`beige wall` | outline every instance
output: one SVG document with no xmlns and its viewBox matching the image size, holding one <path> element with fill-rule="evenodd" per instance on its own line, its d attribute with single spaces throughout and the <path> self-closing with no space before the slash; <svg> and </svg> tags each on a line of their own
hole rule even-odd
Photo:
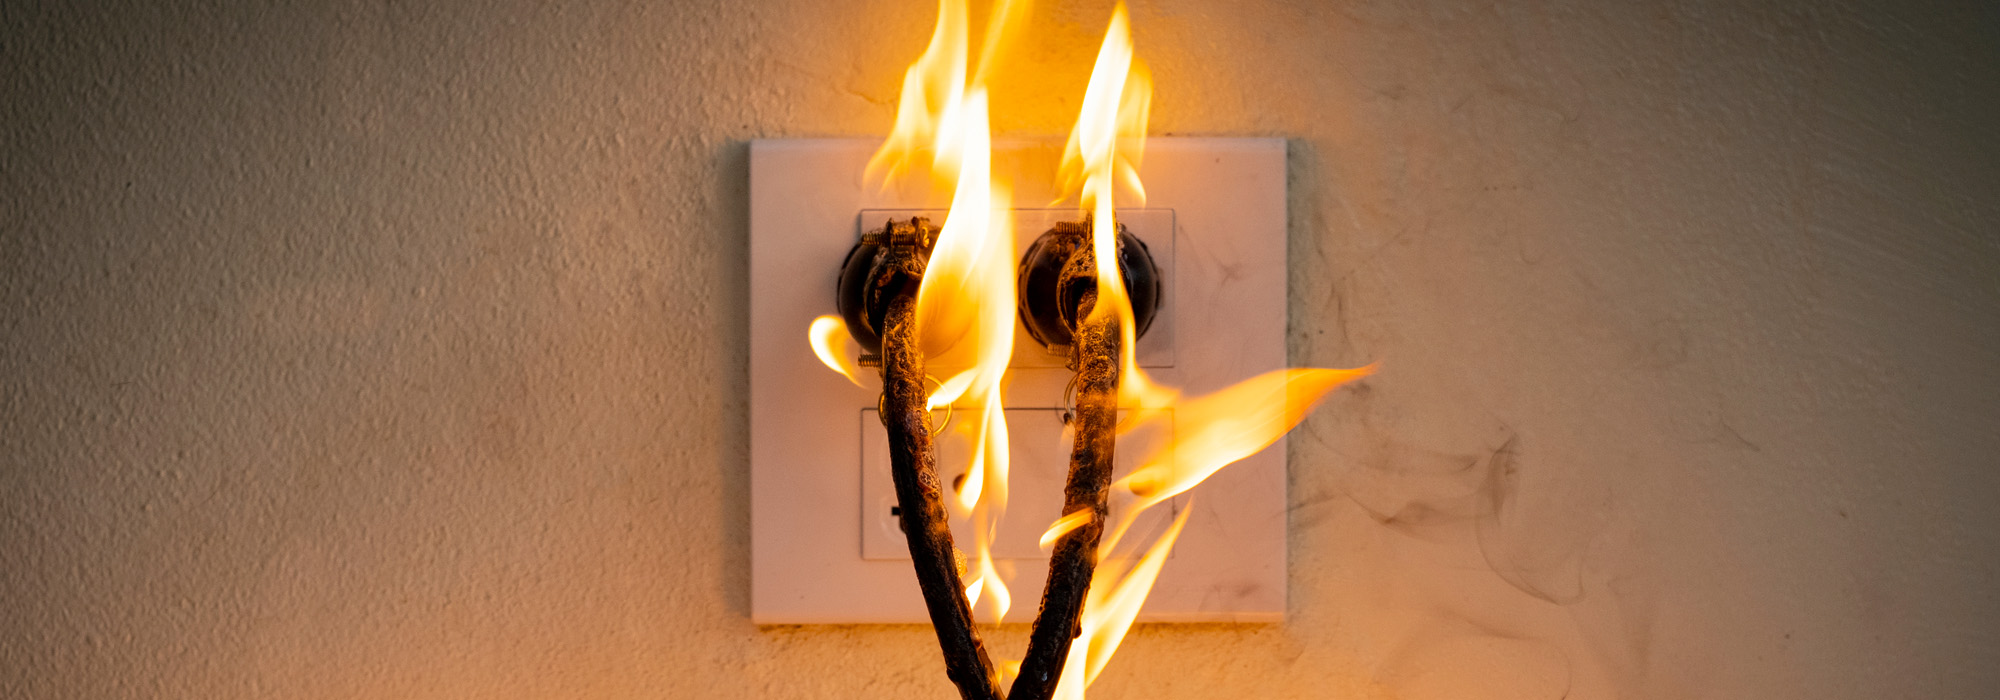
<svg viewBox="0 0 2000 700">
<path fill-rule="evenodd" d="M 483 7 L 401 2 L 284 7 L 6 5 L 0 258 L 0 696 L 11 698 L 941 698 L 950 693 L 925 628 L 757 628 L 747 621 L 746 139 L 882 133 L 905 65 L 920 49 L 934 10 L 923 0 L 863 3 L 605 2 Z M 2000 496 L 2000 109 L 1995 12 L 1899 3 L 1408 3 L 1168 0 L 1134 8 L 1137 39 L 1157 78 L 1154 133 L 1292 137 L 1292 359 L 1303 365 L 1385 364 L 1381 376 L 1325 406 L 1292 441 L 1292 596 L 1286 625 L 1141 628 L 1095 689 L 1094 698 L 1973 698 L 2000 684 L 1996 501 Z M 1076 104 L 1108 3 L 1048 3 L 998 91 L 998 128 L 1012 134 L 1060 134 Z M 995 647 L 1016 653 L 1025 635 L 1005 630 Z"/>
</svg>

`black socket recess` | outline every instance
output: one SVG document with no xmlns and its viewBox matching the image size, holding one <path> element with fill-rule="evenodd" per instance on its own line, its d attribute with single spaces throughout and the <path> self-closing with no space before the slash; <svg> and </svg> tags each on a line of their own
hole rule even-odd
<svg viewBox="0 0 2000 700">
<path fill-rule="evenodd" d="M 1031 337 L 1046 348 L 1071 345 L 1076 321 L 1076 300 L 1096 283 L 1094 276 L 1071 276 L 1065 280 L 1064 270 L 1074 256 L 1089 256 L 1091 224 L 1087 221 L 1060 223 L 1040 236 L 1023 255 L 1018 272 L 1019 314 Z M 1117 233 L 1117 255 L 1122 279 L 1131 299 L 1135 325 L 1135 338 L 1143 336 L 1157 314 L 1161 296 L 1161 274 L 1146 245 L 1121 224 Z"/>
</svg>

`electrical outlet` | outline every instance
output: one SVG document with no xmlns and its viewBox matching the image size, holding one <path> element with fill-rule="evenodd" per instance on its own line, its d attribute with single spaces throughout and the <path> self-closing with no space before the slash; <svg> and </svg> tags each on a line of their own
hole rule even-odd
<svg viewBox="0 0 2000 700">
<path fill-rule="evenodd" d="M 1171 283 L 1174 272 L 1175 234 L 1174 210 L 1165 208 L 1149 207 L 1117 210 L 1118 222 L 1146 245 L 1165 281 L 1160 310 L 1145 334 L 1137 339 L 1137 361 L 1146 369 L 1173 367 L 1174 330 L 1174 288 Z M 1040 236 L 1059 222 L 1076 220 L 1081 217 L 1076 209 L 1012 209 L 1016 251 L 1024 251 Z M 1010 370 L 1034 368 L 1066 368 L 1067 354 L 1044 348 L 1023 330 L 1017 333 L 1009 364 Z M 941 223 L 948 210 L 931 209 L 871 209 L 860 212 L 857 231 L 881 229 L 885 221 L 922 216 Z"/>
<path fill-rule="evenodd" d="M 806 328 L 815 316 L 833 313 L 835 281 L 841 262 L 863 228 L 924 207 L 863 185 L 862 172 L 877 143 L 860 140 L 771 140 L 751 145 L 751 615 L 760 624 L 926 622 L 924 604 L 899 539 L 885 531 L 881 486 L 868 472 L 884 438 L 874 411 L 880 379 L 866 377 L 860 388 L 819 364 L 806 343 Z M 1120 219 L 1163 261 L 1163 312 L 1137 348 L 1140 362 L 1158 382 L 1200 395 L 1285 365 L 1285 146 L 1283 140 L 1149 138 L 1142 171 L 1148 202 L 1118 202 Z M 1190 518 L 1139 619 L 1143 621 L 1281 621 L 1285 603 L 1285 486 L 1283 441 L 1221 471 L 1178 501 Z M 1016 468 L 999 545 L 1017 601 L 1035 599 L 1046 576 L 1046 559 L 1023 540 L 1038 535 L 1058 511 L 1068 450 L 1053 412 L 1070 377 L 1062 358 L 1050 355 L 1022 333 L 1005 388 Z M 1057 201 L 1053 182 L 1062 144 L 1002 142 L 994 146 L 995 177 L 1012 183 L 1017 204 Z M 1074 210 L 1016 209 L 1016 234 L 1022 248 L 1054 220 L 1079 218 Z M 947 480 L 958 472 L 949 438 L 940 445 L 940 472 Z M 1137 456 L 1145 436 L 1125 436 L 1119 442 L 1120 458 Z M 1005 622 L 1031 621 L 1035 606 L 1017 604 Z"/>
</svg>

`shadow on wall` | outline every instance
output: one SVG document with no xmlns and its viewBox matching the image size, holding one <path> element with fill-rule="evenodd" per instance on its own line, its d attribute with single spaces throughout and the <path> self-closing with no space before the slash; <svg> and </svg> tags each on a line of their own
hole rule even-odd
<svg viewBox="0 0 2000 700">
<path fill-rule="evenodd" d="M 721 352 L 730 364 L 730 376 L 722 382 L 731 388 L 720 392 L 725 409 L 726 443 L 735 451 L 731 458 L 714 462 L 723 491 L 721 502 L 727 510 L 724 521 L 741 525 L 724 529 L 730 538 L 720 550 L 727 557 L 716 593 L 734 615 L 747 620 L 751 615 L 750 473 L 748 468 L 750 448 L 749 363 L 750 327 L 747 321 L 733 324 Z M 720 190 L 715 213 L 719 224 L 715 237 L 726 241 L 723 279 L 735 280 L 731 287 L 720 292 L 721 318 L 749 319 L 749 224 L 750 140 L 728 140 L 716 147 L 713 155 Z"/>
</svg>

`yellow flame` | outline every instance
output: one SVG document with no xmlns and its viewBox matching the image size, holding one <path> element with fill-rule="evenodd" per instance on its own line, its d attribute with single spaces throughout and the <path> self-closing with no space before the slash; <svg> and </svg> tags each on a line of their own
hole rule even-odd
<svg viewBox="0 0 2000 700">
<path fill-rule="evenodd" d="M 1117 182 L 1122 175 L 1128 183 L 1136 186 L 1138 155 L 1142 153 L 1151 88 L 1144 70 L 1136 70 L 1127 9 L 1121 1 L 1115 8 L 1088 85 L 1077 124 L 1069 136 L 1060 173 L 1066 188 L 1081 187 L 1081 205 L 1093 213 L 1093 252 L 1101 270 L 1116 270 L 1114 196 Z M 1122 304 L 1129 308 L 1120 275 L 1101 273 L 1098 277 L 1099 308 L 1106 314 Z M 1135 194 L 1143 198 L 1143 188 L 1135 188 Z"/>
<path fill-rule="evenodd" d="M 1031 0 L 999 0 L 991 8 L 981 53 L 971 85 L 976 86 L 989 86 L 995 66 L 1000 65 L 1000 59 L 1005 49 L 1014 45 L 1020 33 L 1026 25 L 1032 6 Z"/>
<path fill-rule="evenodd" d="M 1265 448 L 1291 429 L 1334 387 L 1372 372 L 1372 367 L 1355 370 L 1293 369 L 1268 373 L 1204 397 L 1183 401 L 1179 391 L 1155 383 L 1137 366 L 1134 317 L 1116 260 L 1115 192 L 1122 185 L 1140 202 L 1145 194 L 1138 176 L 1151 96 L 1150 80 L 1134 56 L 1127 10 L 1121 2 L 1115 9 L 1089 83 L 1078 120 L 1066 146 L 1060 177 L 1066 190 L 1076 193 L 1092 221 L 1092 251 L 1096 262 L 1098 303 L 1090 318 L 1116 313 L 1122 338 L 1119 405 L 1127 414 L 1117 429 L 1121 435 L 1170 421 L 1175 440 L 1140 462 L 1141 468 L 1118 483 L 1139 497 L 1120 512 L 1116 526 L 1099 543 L 1100 568 L 1087 597 L 1078 638 L 1065 665 L 1055 697 L 1078 700 L 1112 656 L 1144 602 L 1191 510 L 1184 507 L 1172 526 L 1130 566 L 1114 556 L 1121 538 L 1142 513 L 1186 491 L 1223 467 Z M 1042 538 L 1044 546 L 1089 520 L 1088 511 L 1059 518 Z"/>
<path fill-rule="evenodd" d="M 1114 181 L 1121 181 L 1143 200 L 1143 189 L 1136 174 L 1143 151 L 1151 94 L 1151 80 L 1142 63 L 1137 61 L 1130 35 L 1129 15 L 1122 1 L 1117 5 L 1096 59 L 1077 122 L 1066 144 L 1059 177 L 1065 192 L 1081 192 L 1086 209 L 1100 201 L 1108 203 Z"/>
<path fill-rule="evenodd" d="M 1096 679 L 1122 641 L 1141 608 L 1187 520 L 1193 508 L 1183 508 L 1167 530 L 1130 568 L 1119 571 L 1126 562 L 1115 560 L 1102 561 L 1091 583 L 1080 625 L 1080 633 L 1072 645 L 1053 697 L 1059 700 L 1083 700 L 1085 688 Z"/>
<path fill-rule="evenodd" d="M 1006 48 L 1014 43 L 1026 21 L 1032 3 L 1027 0 L 1001 0 L 992 6 L 977 68 L 968 84 L 969 12 L 966 0 L 940 0 L 938 19 L 925 52 L 906 70 L 893 129 L 865 168 L 865 178 L 886 188 L 921 170 L 931 173 L 931 183 L 948 186 L 961 168 L 959 160 L 973 153 L 971 146 L 951 136 L 964 130 L 960 122 L 976 113 L 984 120 L 984 109 L 975 109 L 967 103 L 971 94 L 984 89 Z"/>
<path fill-rule="evenodd" d="M 979 576 L 974 585 L 982 585 L 990 580 L 993 585 L 993 602 L 991 606 L 996 621 L 1002 619 L 1011 607 L 1011 595 L 993 561 L 990 555 L 980 558 L 977 564 Z M 973 606 L 977 606 L 979 594 L 968 587 L 969 601 Z"/>
<path fill-rule="evenodd" d="M 927 172 L 931 185 L 951 192 L 951 203 L 918 293 L 918 323 L 929 367 L 944 379 L 928 399 L 931 407 L 959 407 L 975 440 L 953 511 L 973 520 L 974 559 L 964 593 L 974 606 L 989 599 L 998 620 L 1012 602 L 990 550 L 1006 502 L 1009 442 L 1001 391 L 1015 330 L 1014 251 L 1009 187 L 993 178 L 987 83 L 997 56 L 1026 19 L 1026 0 L 1001 0 L 993 9 L 977 67 L 968 82 L 969 14 L 964 0 L 940 0 L 938 21 L 925 52 L 906 72 L 894 129 L 867 165 L 866 177 L 888 188 L 909 176 Z M 1122 337 L 1119 406 L 1126 411 L 1120 434 L 1171 421 L 1175 442 L 1142 460 L 1140 468 L 1117 483 L 1138 497 L 1099 546 L 1100 569 L 1090 588 L 1077 640 L 1057 691 L 1059 697 L 1078 698 L 1106 664 L 1133 622 L 1192 510 L 1184 508 L 1169 528 L 1136 559 L 1114 557 L 1119 540 L 1142 512 L 1185 492 L 1226 465 L 1260 451 L 1295 426 L 1328 391 L 1373 370 L 1299 369 L 1269 373 L 1201 398 L 1183 401 L 1179 391 L 1154 383 L 1137 365 L 1134 317 L 1116 260 L 1116 194 L 1122 189 L 1141 204 L 1145 194 L 1139 175 L 1151 95 L 1150 78 L 1135 56 L 1128 11 L 1121 2 L 1115 9 L 1097 57 L 1076 126 L 1068 138 L 1058 179 L 1093 220 L 1091 249 L 1099 271 L 1093 321 L 1115 313 Z M 831 317 L 816 320 L 809 336 L 821 360 L 859 385 L 843 325 Z M 1043 547 L 1093 517 L 1087 510 L 1060 518 L 1043 537 Z"/>
<path fill-rule="evenodd" d="M 1065 514 L 1051 524 L 1039 540 L 1040 546 L 1045 549 L 1052 547 L 1056 541 L 1066 534 L 1091 521 L 1094 516 L 1094 511 L 1086 509 Z"/>
<path fill-rule="evenodd" d="M 1332 389 L 1373 373 L 1375 365 L 1349 370 L 1309 368 L 1282 369 L 1262 374 L 1208 395 L 1179 403 L 1170 416 L 1157 411 L 1135 421 L 1135 425 L 1172 420 L 1175 436 L 1170 445 L 1159 446 L 1139 461 L 1139 467 L 1113 485 L 1114 489 L 1123 488 L 1138 496 L 1101 544 L 1101 551 L 1112 551 L 1140 513 L 1184 493 L 1224 467 L 1263 450 L 1296 426 Z"/>
<path fill-rule="evenodd" d="M 856 347 L 841 318 L 831 315 L 824 315 L 814 319 L 809 328 L 809 342 L 815 354 L 823 364 L 841 374 L 857 386 L 864 386 L 859 378 L 859 367 Z"/>
<path fill-rule="evenodd" d="M 1209 395 L 1176 406 L 1177 432 L 1171 448 L 1159 449 L 1142 461 L 1142 466 L 1119 482 L 1149 504 L 1160 502 L 1186 491 L 1224 466 L 1250 456 L 1277 440 L 1303 419 L 1324 396 L 1337 386 L 1373 373 L 1374 365 L 1352 370 L 1306 368 L 1271 371 Z"/>
<path fill-rule="evenodd" d="M 1092 252 L 1099 271 L 1116 271 L 1116 215 L 1114 200 L 1119 184 L 1123 183 L 1140 203 L 1145 193 L 1137 171 L 1143 154 L 1151 94 L 1150 76 L 1135 56 L 1128 11 L 1121 1 L 1115 8 L 1094 65 L 1077 122 L 1068 139 L 1059 175 L 1064 191 L 1076 193 L 1092 221 Z M 1137 366 L 1135 322 L 1121 274 L 1098 274 L 1097 304 L 1091 315 L 1118 314 L 1123 350 L 1121 357 L 1120 405 L 1130 408 L 1158 408 L 1170 405 L 1179 393 L 1156 384 Z"/>
<path fill-rule="evenodd" d="M 973 521 L 973 579 L 965 591 L 974 605 L 989 593 L 996 616 L 1004 616 L 1011 599 L 992 558 L 991 546 L 1006 505 L 1009 445 L 1001 387 L 1014 344 L 1015 316 L 1015 253 L 1009 187 L 993 179 L 988 99 L 985 83 L 1001 53 L 1027 16 L 1027 0 L 1006 0 L 994 4 L 976 74 L 967 81 L 969 13 L 965 0 L 940 0 L 937 24 L 925 52 L 906 72 L 894 129 L 868 164 L 865 176 L 887 188 L 920 171 L 928 171 L 931 185 L 950 187 L 953 197 L 918 291 L 917 321 L 928 367 L 944 379 L 926 401 L 932 408 L 955 406 L 974 418 L 972 455 L 955 505 Z"/>
<path fill-rule="evenodd" d="M 1015 331 L 1014 246 L 1007 188 L 992 182 L 990 144 L 985 91 L 976 89 L 964 99 L 965 113 L 955 136 L 961 156 L 952 207 L 942 227 L 918 291 L 917 316 L 931 368 L 948 376 L 928 401 L 932 406 L 959 405 L 978 409 L 972 452 L 959 502 L 975 520 L 973 552 L 987 590 L 992 591 L 997 608 L 1004 609 L 1008 597 L 1003 582 L 992 571 L 991 544 L 998 517 L 1004 511 L 1009 454 L 1001 386 L 1011 355 Z"/>
<path fill-rule="evenodd" d="M 1121 335 L 1120 405 L 1142 408 L 1169 405 L 1177 393 L 1155 386 L 1137 367 L 1134 317 L 1116 259 L 1115 187 L 1122 175 L 1137 197 L 1143 198 L 1136 171 L 1143 145 L 1151 84 L 1143 70 L 1136 70 L 1127 9 L 1118 3 L 1099 51 L 1076 125 L 1067 143 L 1060 176 L 1066 189 L 1079 187 L 1081 205 L 1092 214 L 1092 252 L 1097 268 L 1097 303 L 1089 317 L 1090 321 L 1115 313 Z M 1099 542 L 1100 567 L 1091 584 L 1076 638 L 1059 678 L 1055 697 L 1082 700 L 1086 688 L 1115 651 L 1146 598 L 1188 515 L 1185 510 L 1172 526 L 1122 578 L 1116 571 L 1120 562 L 1107 556 L 1113 542 Z M 1043 535 L 1044 546 L 1088 520 L 1088 511 L 1064 515 Z M 1128 508 L 1124 517 L 1135 517 L 1142 508 Z"/>
<path fill-rule="evenodd" d="M 964 94 L 967 58 L 968 9 L 964 0 L 940 0 L 938 19 L 926 50 L 905 72 L 894 128 L 867 165 L 865 176 L 870 180 L 888 185 L 899 180 L 921 165 L 927 165 L 935 178 L 950 177 L 952 155 L 949 122 L 958 115 Z M 931 163 L 921 163 L 925 154 L 931 155 Z"/>
</svg>

